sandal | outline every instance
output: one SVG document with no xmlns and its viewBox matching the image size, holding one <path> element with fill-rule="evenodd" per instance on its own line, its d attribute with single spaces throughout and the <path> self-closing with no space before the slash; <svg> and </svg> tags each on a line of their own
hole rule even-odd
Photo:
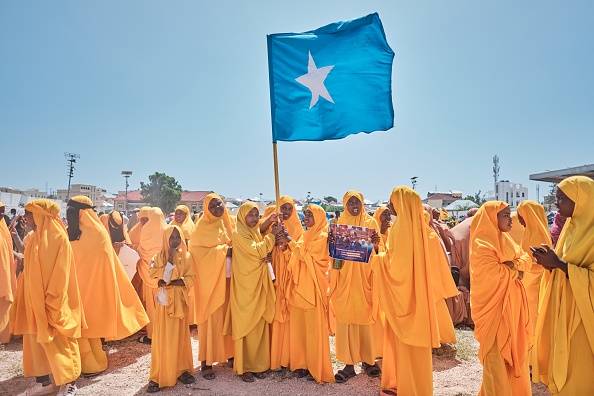
<svg viewBox="0 0 594 396">
<path fill-rule="evenodd" d="M 216 378 L 216 374 L 214 372 L 212 368 L 212 366 L 203 366 L 200 371 L 203 378 L 207 380 L 213 380 Z"/>
<path fill-rule="evenodd" d="M 362 367 L 367 375 L 372 378 L 376 378 L 380 376 L 381 372 L 380 368 L 378 367 L 376 362 L 374 365 L 370 365 L 364 362 L 363 361 Z"/>
<path fill-rule="evenodd" d="M 356 375 L 354 368 L 350 369 L 351 370 L 343 369 L 339 370 L 335 375 L 335 379 L 336 383 L 344 383 L 348 381 L 348 379 L 355 377 Z"/>
<path fill-rule="evenodd" d="M 152 340 L 147 335 L 143 335 L 137 339 L 138 342 L 146 345 L 150 345 L 152 344 Z"/>
<path fill-rule="evenodd" d="M 178 379 L 182 384 L 189 385 L 195 383 L 195 377 L 189 373 L 188 372 L 184 372 Z"/>
<path fill-rule="evenodd" d="M 243 374 L 242 373 L 241 378 L 244 382 L 251 383 L 255 381 L 254 375 L 251 372 L 247 372 Z"/>
<path fill-rule="evenodd" d="M 153 381 L 150 381 L 147 387 L 147 393 L 156 393 L 160 391 L 160 389 L 159 384 Z"/>
<path fill-rule="evenodd" d="M 258 379 L 263 379 L 267 377 L 267 372 L 261 372 L 257 373 L 253 373 L 254 377 L 256 377 Z"/>
</svg>

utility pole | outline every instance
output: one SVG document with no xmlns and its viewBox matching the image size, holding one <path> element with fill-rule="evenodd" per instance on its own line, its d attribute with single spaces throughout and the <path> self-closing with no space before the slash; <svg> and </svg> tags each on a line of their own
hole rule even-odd
<svg viewBox="0 0 594 396">
<path fill-rule="evenodd" d="M 538 183 L 536 186 L 537 198 L 537 202 L 540 203 L 540 186 Z"/>
<path fill-rule="evenodd" d="M 499 199 L 498 193 L 497 184 L 499 178 L 500 168 L 499 164 L 500 162 L 498 155 L 494 155 L 493 158 L 493 169 L 492 167 L 494 183 L 495 199 Z"/>
<path fill-rule="evenodd" d="M 67 163 L 68 186 L 67 191 L 66 201 L 68 201 L 69 200 L 71 184 L 71 180 L 74 174 L 74 170 L 75 170 L 74 164 L 76 163 L 76 160 L 80 158 L 80 155 L 75 153 L 71 153 L 65 152 L 67 153 L 64 153 Z"/>
<path fill-rule="evenodd" d="M 414 190 L 415 190 L 418 179 L 418 177 L 416 176 L 410 178 L 413 191 Z"/>
<path fill-rule="evenodd" d="M 123 170 L 125 171 L 121 171 L 121 175 L 125 178 L 125 197 L 124 212 L 127 216 L 128 195 L 128 191 L 129 183 L 128 181 L 131 176 L 134 173 L 131 171 L 127 171 Z"/>
</svg>

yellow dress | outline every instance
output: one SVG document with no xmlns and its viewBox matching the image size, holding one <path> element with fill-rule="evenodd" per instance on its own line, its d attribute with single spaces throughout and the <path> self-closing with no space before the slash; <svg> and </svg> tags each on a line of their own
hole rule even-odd
<svg viewBox="0 0 594 396">
<path fill-rule="evenodd" d="M 153 326 L 153 335 L 151 347 L 151 357 L 150 380 L 158 384 L 160 388 L 175 386 L 179 377 L 186 372 L 191 373 L 193 369 L 193 361 L 189 328 L 189 301 L 188 292 L 194 281 L 194 276 L 192 259 L 186 247 L 182 231 L 178 226 L 166 226 L 163 235 L 163 249 L 155 258 L 150 270 L 151 277 L 157 282 L 164 277 L 165 268 L 168 262 L 169 239 L 175 229 L 179 232 L 182 240 L 176 251 L 170 278 L 171 282 L 181 278 L 186 286 L 165 286 L 158 289 L 163 300 L 157 304 Z"/>
<path fill-rule="evenodd" d="M 419 195 L 413 190 L 405 186 L 395 187 L 389 199 L 397 214 L 397 220 L 390 231 L 386 252 L 381 252 L 373 258 L 372 266 L 378 287 L 379 300 L 386 317 L 382 370 L 381 389 L 396 391 L 402 395 L 431 395 L 433 390 L 431 349 L 439 346 L 440 337 L 436 310 L 431 259 L 429 244 L 428 228 L 425 223 L 423 207 Z"/>
<path fill-rule="evenodd" d="M 574 214 L 566 222 L 556 246 L 556 253 L 568 266 L 568 275 L 558 269 L 544 272 L 541 288 L 535 340 L 536 356 L 532 368 L 533 380 L 539 380 L 547 386 L 553 395 L 594 395 L 594 308 L 594 210 L 592 206 L 594 199 L 594 180 L 583 176 L 566 178 L 558 186 L 575 204 Z"/>
<path fill-rule="evenodd" d="M 289 366 L 291 370 L 306 369 L 317 382 L 334 382 L 333 368 L 330 357 L 328 311 L 328 272 L 331 265 L 331 259 L 328 254 L 327 241 L 327 221 L 324 209 L 317 205 L 309 205 L 308 209 L 312 211 L 315 223 L 313 227 L 305 232 L 298 242 L 293 242 L 292 254 L 289 266 L 292 285 L 289 296 L 290 336 L 290 362 Z"/>
<path fill-rule="evenodd" d="M 275 240 L 273 235 L 262 236 L 259 229 L 259 225 L 249 228 L 245 222 L 245 217 L 252 209 L 258 207 L 252 202 L 245 202 L 239 209 L 237 217 L 237 227 L 232 236 L 233 251 L 230 300 L 225 322 L 225 333 L 233 336 L 235 357 L 234 364 L 234 372 L 240 375 L 248 372 L 255 373 L 264 372 L 270 368 L 270 342 L 269 325 L 273 320 L 275 309 L 275 300 L 274 287 L 269 272 L 266 260 L 267 255 L 272 251 Z"/>
<path fill-rule="evenodd" d="M 77 279 L 85 313 L 87 328 L 82 328 L 82 337 L 78 340 L 82 363 L 82 372 L 86 374 L 100 373 L 108 368 L 107 356 L 102 347 L 101 337 L 108 340 L 121 340 L 135 333 L 148 324 L 148 317 L 113 248 L 108 234 L 92 207 L 92 202 L 87 196 L 76 196 L 71 198 L 68 210 L 77 212 L 79 234 L 77 239 L 71 240 L 75 261 Z"/>
<path fill-rule="evenodd" d="M 525 269 L 530 260 L 528 255 L 519 248 L 508 234 L 500 231 L 498 225 L 497 214 L 509 205 L 500 201 L 490 201 L 483 205 L 477 212 L 473 218 L 470 237 L 470 266 L 471 286 L 470 295 L 472 315 L 475 325 L 474 334 L 480 345 L 479 358 L 483 366 L 483 379 L 479 395 L 486 396 L 493 395 L 512 396 L 531 395 L 528 365 L 529 331 L 529 312 L 524 288 L 519 278 L 519 272 Z M 507 260 L 514 263 L 513 270 L 504 264 Z"/>
<path fill-rule="evenodd" d="M 211 199 L 222 199 L 216 194 L 212 193 L 207 195 L 204 200 L 204 214 L 198 221 L 190 239 L 189 249 L 194 261 L 196 279 L 194 283 L 194 299 L 193 303 L 194 313 L 194 323 L 198 325 L 199 347 L 199 360 L 209 366 L 217 362 L 224 362 L 233 356 L 233 341 L 231 337 L 224 334 L 224 322 L 229 300 L 229 284 L 226 277 L 226 267 L 227 251 L 231 244 L 231 238 L 234 227 L 233 222 L 226 209 L 221 217 L 217 218 L 207 209 Z"/>
<path fill-rule="evenodd" d="M 16 298 L 11 311 L 12 330 L 14 335 L 23 335 L 23 369 L 25 377 L 51 375 L 56 385 L 66 384 L 74 381 L 80 376 L 81 370 L 80 354 L 77 340 L 81 335 L 81 328 L 86 327 L 76 276 L 74 257 L 65 228 L 60 219 L 60 208 L 52 200 L 38 199 L 28 203 L 24 208 L 33 214 L 36 229 L 25 239 L 25 265 L 22 275 L 22 287 L 17 290 Z"/>
<path fill-rule="evenodd" d="M 380 317 L 378 296 L 372 273 L 371 265 L 367 263 L 344 261 L 341 269 L 331 269 L 331 301 L 336 321 L 336 356 L 338 360 L 346 364 L 350 365 L 362 362 L 373 365 L 382 352 L 383 328 Z M 379 228 L 375 220 L 365 212 L 364 206 L 358 216 L 352 216 L 346 209 L 338 220 L 338 224 L 361 226 L 374 229 L 379 234 Z M 348 200 L 354 196 L 363 204 L 363 195 L 355 191 L 348 191 L 343 198 L 343 204 L 346 208 Z"/>
<path fill-rule="evenodd" d="M 10 341 L 10 309 L 15 297 L 17 284 L 16 283 L 16 264 L 14 258 L 13 251 L 12 236 L 6 224 L 3 215 L 0 219 L 0 344 L 7 343 Z M 0 207 L 5 206 L 0 201 Z"/>
</svg>

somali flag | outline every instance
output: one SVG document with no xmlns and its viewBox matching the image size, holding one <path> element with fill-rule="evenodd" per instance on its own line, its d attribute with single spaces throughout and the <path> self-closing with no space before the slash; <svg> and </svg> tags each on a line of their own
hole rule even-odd
<svg viewBox="0 0 594 396">
<path fill-rule="evenodd" d="M 393 127 L 394 114 L 391 91 L 391 76 L 394 53 L 388 44 L 378 13 L 375 13 L 355 20 L 334 23 L 309 32 L 272 34 L 267 36 L 273 141 L 316 141 L 338 139 L 361 132 L 369 133 L 380 130 L 387 130 Z"/>
</svg>

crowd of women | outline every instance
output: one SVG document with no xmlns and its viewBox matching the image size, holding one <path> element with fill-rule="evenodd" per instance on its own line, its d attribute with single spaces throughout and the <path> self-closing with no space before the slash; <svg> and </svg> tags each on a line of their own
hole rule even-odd
<svg viewBox="0 0 594 396">
<path fill-rule="evenodd" d="M 386 207 L 380 207 L 372 216 L 365 211 L 363 194 L 351 190 L 343 196 L 344 211 L 337 223 L 372 228 L 373 253 L 368 263 L 334 260 L 328 254 L 328 226 L 325 210 L 314 203 L 305 207 L 303 223 L 299 220 L 293 199 L 285 195 L 261 214 L 255 202 L 243 202 L 236 216 L 230 216 L 219 194 L 209 194 L 204 201 L 203 212 L 194 224 L 186 206 L 177 207 L 175 220 L 167 225 L 159 207 L 142 207 L 137 222 L 129 231 L 124 217 L 116 211 L 98 216 L 89 197 L 75 196 L 68 201 L 67 228 L 61 220 L 58 205 L 50 200 L 36 199 L 26 204 L 24 241 L 0 218 L 0 342 L 9 342 L 11 335 L 22 336 L 24 377 L 35 377 L 36 383 L 23 394 L 48 394 L 75 395 L 77 378 L 102 374 L 110 364 L 103 343 L 136 335 L 139 342 L 151 344 L 150 393 L 181 383 L 195 382 L 191 337 L 198 337 L 200 375 L 207 380 L 215 380 L 213 365 L 228 365 L 246 383 L 265 378 L 269 370 L 290 370 L 298 377 L 322 383 L 345 382 L 356 375 L 355 365 L 361 364 L 365 376 L 380 377 L 380 391 L 385 394 L 432 395 L 432 350 L 456 342 L 454 324 L 471 325 L 480 346 L 479 357 L 484 369 L 480 395 L 531 395 L 531 382 L 543 382 L 554 395 L 593 395 L 594 387 L 594 180 L 576 175 L 559 183 L 557 191 L 559 214 L 567 218 L 555 244 L 551 238 L 543 206 L 527 200 L 516 209 L 523 236 L 514 236 L 511 208 L 502 201 L 489 201 L 452 230 L 440 223 L 432 208 L 424 207 L 418 193 L 404 185 L 393 189 Z M 139 257 L 135 276 L 130 280 L 118 257 L 121 249 L 134 249 Z M 334 374 L 330 356 L 330 336 L 335 335 L 336 357 L 345 366 Z M 22 258 L 25 265 L 17 277 L 16 260 Z"/>
</svg>

